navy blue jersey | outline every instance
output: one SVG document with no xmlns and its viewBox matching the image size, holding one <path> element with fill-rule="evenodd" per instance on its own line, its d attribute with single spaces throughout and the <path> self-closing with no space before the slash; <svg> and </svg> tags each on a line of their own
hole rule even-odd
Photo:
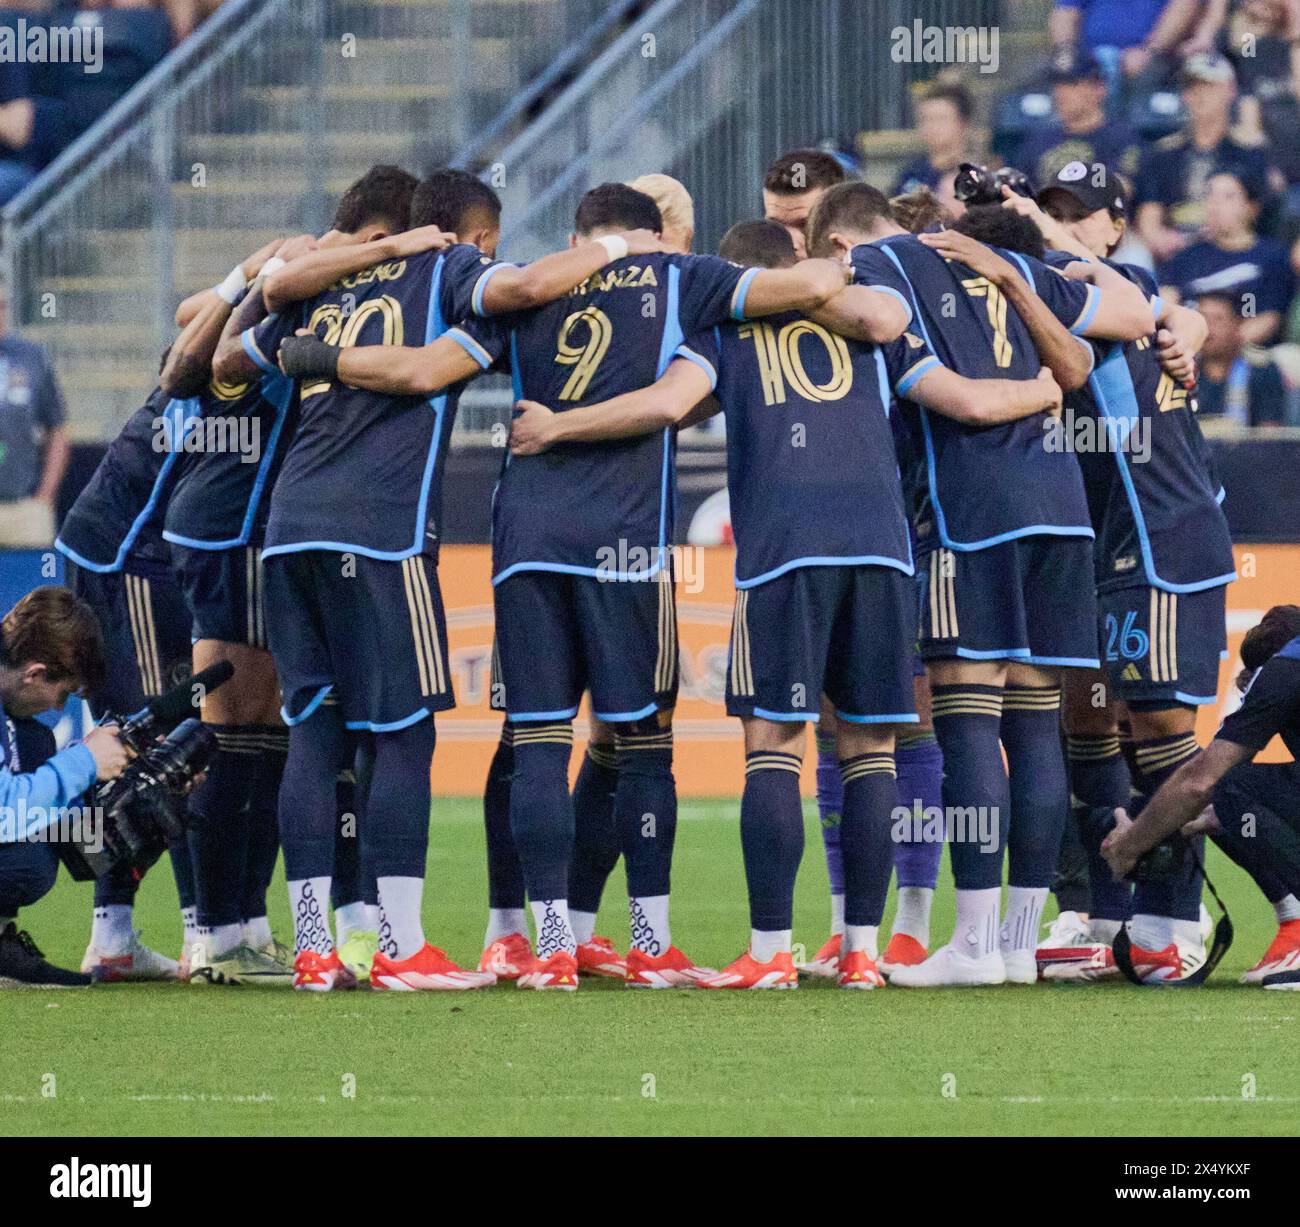
<svg viewBox="0 0 1300 1227">
<path fill-rule="evenodd" d="M 1241 706 L 1225 718 L 1215 737 L 1259 752 L 1278 734 L 1294 758 L 1300 759 L 1300 637 L 1288 642 L 1256 672 L 1243 696 Z"/>
<path fill-rule="evenodd" d="M 199 415 L 199 399 L 170 399 L 158 388 L 128 420 L 65 518 L 55 547 L 79 566 L 99 573 L 121 571 L 128 561 L 166 565 L 171 552 L 162 539 L 162 521 L 176 477 L 188 423 Z"/>
<path fill-rule="evenodd" d="M 562 412 L 649 386 L 661 374 L 686 336 L 731 318 L 743 319 L 745 294 L 757 270 L 741 268 L 717 257 L 657 253 L 623 258 L 587 279 L 564 298 L 534 311 L 468 327 L 492 357 L 508 352 L 516 394 Z M 493 518 L 494 584 L 519 570 L 550 570 L 609 578 L 648 577 L 660 570 L 673 532 L 673 435 L 667 430 L 634 438 L 586 443 L 563 443 L 538 456 L 508 457 L 496 492 Z"/>
<path fill-rule="evenodd" d="M 1046 447 L 1049 414 L 1041 412 L 1012 423 L 988 427 L 970 426 L 920 408 L 918 414 L 926 468 L 926 504 L 918 516 L 918 541 L 923 550 L 939 545 L 957 551 L 982 549 L 1015 538 L 1034 535 L 1093 536 L 1081 476 L 1073 454 Z M 886 255 L 905 285 L 917 319 L 912 329 L 923 337 L 942 364 L 968 378 L 1034 379 L 1042 366 L 1028 329 L 995 286 L 958 263 L 948 261 L 910 235 L 899 235 L 853 249 L 855 281 L 877 280 L 879 253 Z M 1097 307 L 1097 290 L 1089 284 L 1069 280 L 1041 262 L 1003 250 L 1057 318 L 1076 335 L 1085 329 Z"/>
<path fill-rule="evenodd" d="M 272 494 L 263 555 L 315 549 L 355 552 L 381 560 L 400 560 L 439 542 L 442 473 L 461 385 L 432 397 L 387 395 L 313 379 L 299 387 L 299 419 Z M 421 347 L 450 332 L 486 367 L 490 360 L 469 338 L 451 327 L 472 313 L 483 276 L 497 265 L 471 245 L 456 245 L 377 265 L 347 277 L 301 307 L 304 324 L 329 343 L 341 346 L 385 344 Z M 253 330 L 244 347 L 269 374 L 274 371 L 283 324 L 272 316 Z"/>
<path fill-rule="evenodd" d="M 203 445 L 186 459 L 168 503 L 162 534 L 167 541 L 197 549 L 228 549 L 261 542 L 272 489 L 290 437 L 296 409 L 296 384 L 276 368 L 236 386 L 214 382 L 199 396 L 200 419 L 190 425 Z M 278 338 L 292 336 L 301 315 L 296 309 L 271 318 L 279 321 Z"/>
<path fill-rule="evenodd" d="M 1210 456 L 1185 390 L 1162 369 L 1150 336 L 1126 343 L 1094 342 L 1097 362 L 1086 386 L 1066 396 L 1067 420 L 1094 419 L 1099 427 L 1089 433 L 1094 445 L 1078 451 L 1097 539 L 1095 552 L 1097 585 L 1103 590 L 1145 583 L 1171 592 L 1187 593 L 1230 582 L 1236 577 L 1231 541 Z M 1145 269 L 1111 264 L 1146 292 L 1159 309 L 1155 283 Z M 1069 262 L 1064 253 L 1049 253 L 1052 262 Z"/>
<path fill-rule="evenodd" d="M 901 395 L 938 361 L 921 339 L 910 333 L 885 348 L 841 337 L 794 312 L 718 327 L 692 336 L 677 353 L 702 365 L 710 374 L 727 420 L 728 481 L 732 522 L 737 546 L 735 581 L 738 590 L 761 584 L 798 567 L 833 565 L 884 565 L 912 574 L 911 550 L 897 460 L 888 417 L 894 390 Z"/>
</svg>

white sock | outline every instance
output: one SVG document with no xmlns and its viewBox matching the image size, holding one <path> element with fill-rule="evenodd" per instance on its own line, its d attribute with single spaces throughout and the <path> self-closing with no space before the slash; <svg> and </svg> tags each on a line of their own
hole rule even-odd
<svg viewBox="0 0 1300 1227">
<path fill-rule="evenodd" d="M 1175 922 L 1171 918 L 1149 914 L 1134 914 L 1129 925 L 1132 943 L 1148 951 L 1159 951 L 1164 949 L 1175 940 Z M 1190 922 L 1196 930 L 1196 935 L 1199 939 L 1199 922 Z"/>
<path fill-rule="evenodd" d="M 844 915 L 845 897 L 844 893 L 834 894 L 830 895 L 831 907 L 831 936 L 840 935 L 844 933 Z"/>
<path fill-rule="evenodd" d="M 1173 938 L 1177 945 L 1203 949 L 1205 944 L 1202 934 L 1201 922 L 1199 917 L 1193 920 L 1172 920 Z"/>
<path fill-rule="evenodd" d="M 365 930 L 373 934 L 377 934 L 380 926 L 380 909 L 377 902 L 373 904 L 368 903 L 364 904 L 365 910 Z"/>
<path fill-rule="evenodd" d="M 183 942 L 186 947 L 192 945 L 197 936 L 197 908 L 195 904 L 181 909 L 181 915 L 183 926 Z"/>
<path fill-rule="evenodd" d="M 380 918 L 380 931 L 385 940 L 382 945 L 389 957 L 399 960 L 408 958 L 419 952 L 425 944 L 421 915 L 424 881 L 423 877 L 406 877 L 395 876 L 378 878 Z"/>
<path fill-rule="evenodd" d="M 922 945 L 928 947 L 930 935 L 930 918 L 934 893 L 933 888 L 919 887 L 899 887 L 897 893 L 897 908 L 893 923 L 892 932 L 906 934 Z"/>
<path fill-rule="evenodd" d="M 1088 935 L 1095 942 L 1107 944 L 1112 944 L 1122 925 L 1121 921 L 1099 918 L 1091 918 L 1088 923 Z"/>
<path fill-rule="evenodd" d="M 484 939 L 485 949 L 495 941 L 513 934 L 521 934 L 527 937 L 528 931 L 526 912 L 523 908 L 498 909 L 489 907 L 488 922 Z"/>
<path fill-rule="evenodd" d="M 1005 952 L 1032 952 L 1036 951 L 1041 917 L 1048 893 L 1048 888 L 1029 888 L 1009 886 L 1005 916 L 999 935 L 1001 949 Z"/>
<path fill-rule="evenodd" d="M 341 947 L 354 934 L 365 932 L 377 933 L 377 927 L 369 928 L 369 907 L 364 902 L 356 901 L 334 908 L 334 916 L 338 942 Z"/>
<path fill-rule="evenodd" d="M 536 932 L 536 954 L 541 959 L 546 959 L 557 953 L 564 952 L 575 956 L 577 945 L 573 931 L 566 899 L 530 901 Z"/>
<path fill-rule="evenodd" d="M 312 878 L 293 880 L 287 882 L 291 913 L 294 919 L 294 933 L 295 953 L 310 951 L 326 956 L 335 947 L 331 933 L 328 908 L 331 882 L 329 875 Z"/>
<path fill-rule="evenodd" d="M 634 897 L 630 899 L 631 935 L 631 945 L 645 953 L 660 957 L 671 948 L 671 935 L 669 925 L 669 894 L 660 896 Z"/>
<path fill-rule="evenodd" d="M 129 948 L 133 934 L 133 905 L 111 904 L 94 908 L 93 913 L 91 943 L 99 952 L 111 956 L 124 955 Z"/>
<path fill-rule="evenodd" d="M 1282 899 L 1273 904 L 1277 920 L 1279 924 L 1294 920 L 1300 919 L 1300 900 L 1293 894 L 1289 894 Z"/>
<path fill-rule="evenodd" d="M 770 931 L 751 929 L 750 955 L 758 963 L 768 963 L 778 954 L 783 952 L 790 953 L 792 946 L 792 930 Z"/>
<path fill-rule="evenodd" d="M 242 935 L 242 925 L 235 923 L 217 926 L 198 926 L 196 938 L 206 946 L 209 959 L 216 959 L 240 946 Z"/>
<path fill-rule="evenodd" d="M 576 942 L 580 945 L 584 944 L 592 940 L 597 919 L 597 913 L 575 910 L 571 910 L 569 915 Z"/>
<path fill-rule="evenodd" d="M 951 944 L 962 954 L 977 959 L 998 951 L 999 912 L 1001 891 L 998 887 L 980 889 L 956 889 L 956 920 Z"/>
<path fill-rule="evenodd" d="M 874 961 L 878 956 L 878 925 L 854 925 L 850 924 L 845 927 L 844 947 L 846 952 L 864 951 Z"/>
<path fill-rule="evenodd" d="M 263 916 L 246 919 L 243 924 L 241 938 L 244 944 L 259 950 L 269 946 L 273 939 L 268 917 Z"/>
</svg>

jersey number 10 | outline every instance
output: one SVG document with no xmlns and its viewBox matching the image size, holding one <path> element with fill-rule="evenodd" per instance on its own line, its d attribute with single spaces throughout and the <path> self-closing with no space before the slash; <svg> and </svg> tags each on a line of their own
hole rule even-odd
<svg viewBox="0 0 1300 1227">
<path fill-rule="evenodd" d="M 753 338 L 766 405 L 783 404 L 787 401 L 787 383 L 802 398 L 813 403 L 842 399 L 852 388 L 853 372 L 847 346 L 843 338 L 810 321 L 801 319 L 787 323 L 778 330 L 764 322 L 747 323 L 738 329 L 739 338 Z M 808 375 L 799 352 L 799 342 L 806 335 L 816 336 L 824 346 L 830 359 L 831 377 L 823 384 L 816 384 Z"/>
</svg>

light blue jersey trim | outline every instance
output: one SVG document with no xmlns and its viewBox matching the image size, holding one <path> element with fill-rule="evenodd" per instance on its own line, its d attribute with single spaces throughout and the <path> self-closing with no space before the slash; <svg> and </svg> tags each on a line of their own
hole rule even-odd
<svg viewBox="0 0 1300 1227">
<path fill-rule="evenodd" d="M 777 722 L 796 722 L 819 723 L 819 713 L 814 711 L 808 711 L 796 713 L 788 712 L 778 712 L 767 709 L 755 707 L 752 711 L 753 716 L 759 718 Z"/>
<path fill-rule="evenodd" d="M 1190 705 L 1197 706 L 1208 705 L 1216 702 L 1218 695 L 1202 696 L 1191 695 L 1177 690 L 1174 697 L 1179 701 Z"/>
<path fill-rule="evenodd" d="M 1035 655 L 1031 653 L 1023 658 L 1027 663 L 1050 666 L 1089 668 L 1100 668 L 1100 658 L 1053 657 Z"/>
<path fill-rule="evenodd" d="M 1086 330 L 1091 324 L 1100 304 L 1100 294 L 1094 285 L 1086 284 L 1086 291 L 1087 297 L 1081 314 L 1069 331 L 1076 336 L 1084 334 Z"/>
<path fill-rule="evenodd" d="M 908 314 L 908 318 L 905 328 L 910 326 L 916 314 L 904 295 L 894 287 L 876 284 L 864 286 L 870 291 L 887 295 L 897 299 L 904 307 Z"/>
<path fill-rule="evenodd" d="M 718 379 L 717 372 L 712 363 L 687 345 L 683 344 L 677 347 L 674 356 L 690 361 L 702 369 L 709 378 L 711 390 L 716 390 Z"/>
<path fill-rule="evenodd" d="M 492 357 L 475 339 L 458 327 L 453 327 L 443 335 L 454 341 L 467 351 L 483 370 L 487 370 L 492 364 Z"/>
<path fill-rule="evenodd" d="M 262 353 L 254 338 L 254 328 L 249 328 L 240 334 L 242 346 L 247 356 L 263 371 L 268 374 L 282 374 L 278 367 L 270 362 Z"/>
<path fill-rule="evenodd" d="M 380 723 L 365 721 L 345 721 L 345 727 L 351 730 L 381 733 L 399 731 L 415 724 L 426 718 L 430 717 L 431 713 L 427 707 L 423 707 L 406 717 L 392 722 Z"/>
<path fill-rule="evenodd" d="M 862 715 L 850 714 L 835 708 L 835 715 L 840 719 L 852 724 L 909 723 L 919 723 L 919 716 L 916 712 L 905 713 Z"/>
<path fill-rule="evenodd" d="M 516 723 L 563 720 L 571 719 L 577 714 L 579 707 L 575 706 L 568 709 L 545 712 L 527 712 L 519 713 L 511 712 L 507 713 L 509 720 Z"/>
<path fill-rule="evenodd" d="M 593 714 L 599 719 L 608 723 L 630 722 L 642 719 L 661 710 L 656 702 L 652 702 L 643 708 L 626 712 L 602 712 L 593 710 Z"/>
<path fill-rule="evenodd" d="M 934 368 L 942 365 L 939 359 L 933 355 L 927 355 L 908 371 L 896 386 L 894 390 L 898 396 L 904 396 L 907 392 L 925 373 Z"/>
<path fill-rule="evenodd" d="M 487 285 L 491 278 L 502 269 L 506 267 L 518 267 L 508 265 L 504 263 L 497 263 L 485 270 L 476 283 L 471 296 L 471 311 L 478 316 L 485 316 L 487 313 L 484 307 L 484 296 Z"/>
<path fill-rule="evenodd" d="M 280 710 L 281 717 L 285 724 L 290 727 L 304 722 L 313 715 L 333 689 L 333 683 L 321 687 L 299 715 L 293 717 L 283 705 Z"/>
<path fill-rule="evenodd" d="M 1111 346 L 1089 379 L 1088 385 L 1098 409 L 1104 419 L 1117 421 L 1125 439 L 1133 423 L 1140 420 L 1140 411 L 1127 362 L 1120 343 Z M 1144 516 L 1120 438 L 1114 452 L 1116 462 L 1137 533 L 1147 583 L 1159 589 L 1178 594 L 1192 593 L 1231 583 L 1237 578 L 1235 571 L 1188 584 L 1176 584 L 1162 579 L 1157 573 Z"/>
<path fill-rule="evenodd" d="M 885 556 L 866 555 L 862 556 L 812 556 L 795 559 L 781 565 L 752 579 L 742 579 L 736 574 L 733 585 L 740 590 L 751 588 L 770 581 L 798 568 L 831 567 L 881 566 L 897 570 L 908 576 L 916 574 L 912 563 Z"/>
<path fill-rule="evenodd" d="M 493 577 L 491 581 L 494 587 L 514 575 L 523 572 L 553 572 L 598 578 L 606 582 L 644 582 L 654 579 L 664 567 L 664 550 L 657 552 L 657 560 L 651 568 L 643 572 L 613 572 L 597 568 L 545 561 L 526 561 L 513 564 Z"/>
<path fill-rule="evenodd" d="M 745 303 L 750 286 L 760 270 L 756 268 L 749 268 L 741 275 L 733 291 L 730 314 L 733 320 L 740 321 L 745 319 Z M 674 274 L 680 274 L 677 265 L 670 265 L 670 282 Z"/>
</svg>

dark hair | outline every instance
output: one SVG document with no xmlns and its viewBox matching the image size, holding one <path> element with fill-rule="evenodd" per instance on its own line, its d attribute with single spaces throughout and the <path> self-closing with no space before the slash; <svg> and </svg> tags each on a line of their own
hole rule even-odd
<svg viewBox="0 0 1300 1227">
<path fill-rule="evenodd" d="M 1258 624 L 1246 633 L 1239 653 L 1244 667 L 1237 679 L 1237 687 L 1243 691 L 1249 683 L 1255 671 L 1262 667 L 1285 645 L 1300 634 L 1300 605 L 1277 605 L 1269 609 Z"/>
<path fill-rule="evenodd" d="M 801 148 L 782 153 L 766 170 L 763 188 L 778 195 L 794 195 L 821 188 L 827 188 L 847 181 L 848 175 L 840 161 L 831 154 L 814 148 Z"/>
<path fill-rule="evenodd" d="M 340 199 L 333 222 L 333 229 L 346 233 L 354 233 L 370 222 L 382 224 L 393 234 L 407 229 L 412 197 L 419 183 L 415 177 L 397 166 L 377 164 L 348 188 Z"/>
<path fill-rule="evenodd" d="M 411 200 L 409 224 L 411 228 L 434 225 L 445 231 L 459 234 L 466 225 L 469 214 L 480 210 L 493 225 L 499 222 L 502 205 L 497 193 L 474 174 L 461 169 L 445 167 L 431 172 L 416 188 Z"/>
<path fill-rule="evenodd" d="M 78 687 L 93 691 L 102 687 L 106 677 L 105 650 L 100 626 L 90 607 L 65 587 L 49 585 L 36 588 L 19 600 L 0 622 L 0 660 L 13 668 L 35 663 L 44 665 L 51 682 L 73 681 Z"/>
<path fill-rule="evenodd" d="M 810 255 L 825 254 L 831 231 L 847 229 L 867 232 L 879 218 L 893 222 L 894 217 L 888 200 L 879 190 L 864 182 L 852 181 L 838 184 L 828 189 L 813 208 L 806 225 L 807 247 Z"/>
<path fill-rule="evenodd" d="M 732 226 L 722 238 L 718 251 L 720 256 L 737 264 L 770 268 L 790 267 L 799 260 L 789 231 L 778 223 L 763 218 L 738 223 Z"/>
<path fill-rule="evenodd" d="M 952 104 L 963 121 L 968 122 L 972 119 L 974 112 L 974 100 L 969 90 L 962 83 L 935 81 L 925 85 L 916 93 L 915 104 L 918 108 L 921 103 L 933 101 L 946 101 Z"/>
<path fill-rule="evenodd" d="M 575 232 L 580 235 L 590 234 L 599 229 L 617 229 L 621 230 L 646 229 L 659 234 L 662 230 L 663 222 L 658 206 L 651 197 L 622 183 L 603 183 L 589 191 L 581 199 L 575 214 L 574 225 Z"/>
<path fill-rule="evenodd" d="M 991 246 L 999 247 L 1041 260 L 1044 256 L 1045 246 L 1042 234 L 1035 222 L 1015 211 L 996 204 L 972 206 L 952 225 L 952 229 Z"/>
<path fill-rule="evenodd" d="M 902 194 L 889 198 L 890 211 L 899 225 L 913 234 L 917 234 L 938 224 L 948 224 L 953 220 L 952 215 L 932 190 L 926 187 L 921 187 L 909 193 Z"/>
</svg>

